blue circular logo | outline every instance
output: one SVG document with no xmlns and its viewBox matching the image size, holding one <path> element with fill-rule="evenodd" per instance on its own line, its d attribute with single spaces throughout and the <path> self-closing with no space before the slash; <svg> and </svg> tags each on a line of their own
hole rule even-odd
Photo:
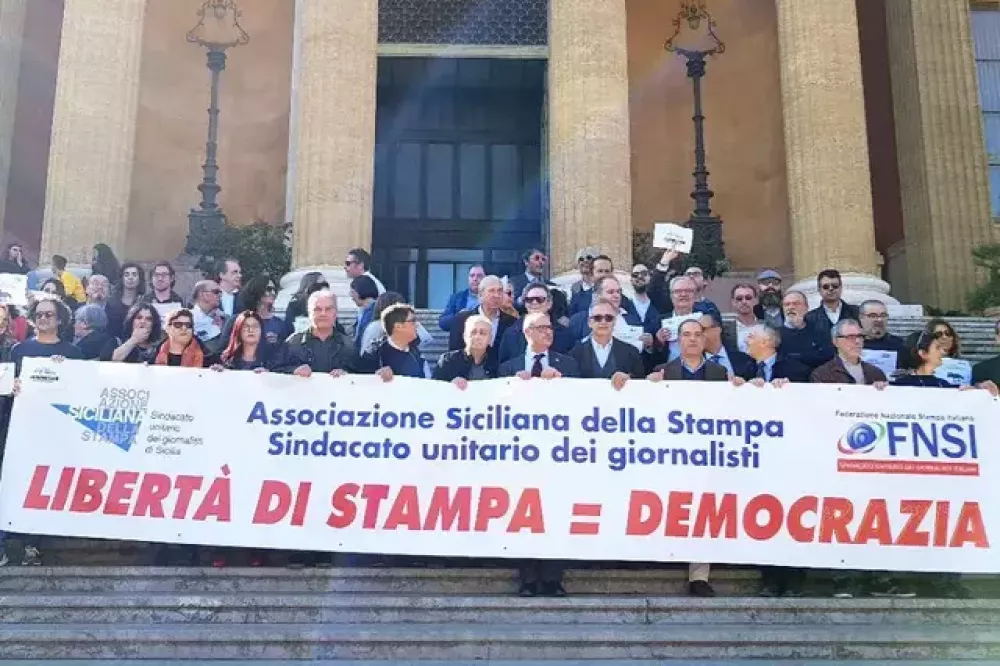
<svg viewBox="0 0 1000 666">
<path fill-rule="evenodd" d="M 878 442 L 882 437 L 884 433 L 884 427 L 878 424 L 858 423 L 851 427 L 838 443 L 838 447 L 841 452 L 847 454 L 863 454 L 868 453 L 873 450 Z"/>
</svg>

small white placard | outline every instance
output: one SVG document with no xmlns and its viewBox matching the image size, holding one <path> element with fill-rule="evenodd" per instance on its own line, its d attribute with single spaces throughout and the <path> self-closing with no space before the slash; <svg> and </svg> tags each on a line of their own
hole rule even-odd
<svg viewBox="0 0 1000 666">
<path fill-rule="evenodd" d="M 28 292 L 26 275 L 6 273 L 0 273 L 0 305 L 28 306 L 27 296 Z"/>
<path fill-rule="evenodd" d="M 670 223 L 657 223 L 654 228 L 654 237 L 653 244 L 655 248 L 671 250 L 686 254 L 691 252 L 693 240 L 693 230 L 689 228 Z"/>
<path fill-rule="evenodd" d="M 862 353 L 861 357 L 863 361 L 881 369 L 887 378 L 892 376 L 897 370 L 898 356 L 897 352 L 893 351 L 865 349 Z"/>
<path fill-rule="evenodd" d="M 972 367 L 969 361 L 962 359 L 944 358 L 942 365 L 935 371 L 934 375 L 956 386 L 970 385 L 972 378 Z"/>
<path fill-rule="evenodd" d="M 301 333 L 308 330 L 311 326 L 309 318 L 306 316 L 299 316 L 294 320 L 293 324 L 295 333 Z"/>
<path fill-rule="evenodd" d="M 8 396 L 12 394 L 15 378 L 15 365 L 12 361 L 8 363 L 0 363 L 0 395 Z"/>
<path fill-rule="evenodd" d="M 677 340 L 679 327 L 686 321 L 693 320 L 700 320 L 703 315 L 700 313 L 692 313 L 688 315 L 680 315 L 661 319 L 661 328 L 669 330 L 669 341 Z"/>
</svg>

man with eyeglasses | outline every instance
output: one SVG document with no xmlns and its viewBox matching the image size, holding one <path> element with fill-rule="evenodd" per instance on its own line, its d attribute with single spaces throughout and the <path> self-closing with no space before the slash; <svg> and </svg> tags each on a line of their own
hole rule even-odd
<svg viewBox="0 0 1000 666">
<path fill-rule="evenodd" d="M 592 291 L 594 301 L 602 298 L 610 302 L 619 309 L 619 319 L 616 324 L 619 339 L 626 338 L 641 327 L 637 343 L 641 342 L 643 353 L 653 352 L 653 335 L 660 325 L 656 320 L 643 321 L 635 310 L 633 302 L 622 294 L 622 288 L 618 278 L 613 275 L 607 275 L 598 279 Z M 582 341 L 590 335 L 589 316 L 589 304 L 587 310 L 573 315 L 568 327 L 574 343 Z M 628 338 L 625 342 L 632 342 Z"/>
<path fill-rule="evenodd" d="M 741 351 L 731 344 L 727 344 L 723 339 L 723 321 L 721 315 L 716 312 L 701 314 L 700 322 L 704 330 L 705 344 L 705 359 L 724 367 L 731 377 L 736 376 L 749 380 L 755 378 L 755 364 L 749 355 Z"/>
<path fill-rule="evenodd" d="M 584 320 L 589 310 L 590 306 L 595 297 L 594 288 L 589 289 L 583 289 L 574 294 L 569 304 L 568 312 L 571 322 L 576 315 L 584 313 Z M 614 277 L 614 268 L 612 260 L 607 255 L 599 255 L 594 257 L 591 263 L 592 267 L 592 283 L 595 287 L 603 277 Z"/>
<path fill-rule="evenodd" d="M 843 283 L 841 274 L 836 269 L 827 269 L 820 272 L 817 277 L 817 284 L 821 301 L 820 305 L 808 313 L 806 317 L 807 324 L 813 327 L 818 333 L 826 333 L 836 324 L 845 320 L 859 321 L 860 315 L 858 307 L 844 302 L 842 299 Z"/>
<path fill-rule="evenodd" d="M 781 343 L 779 352 L 782 357 L 796 360 L 812 370 L 831 360 L 836 354 L 829 335 L 825 332 L 818 332 L 815 328 L 808 325 L 805 318 L 809 310 L 807 297 L 801 291 L 791 290 L 783 296 L 782 303 L 784 324 L 781 328 Z"/>
<path fill-rule="evenodd" d="M 864 347 L 865 352 L 871 351 L 878 352 L 890 352 L 895 354 L 895 365 L 897 369 L 905 367 L 908 353 L 907 346 L 903 339 L 888 333 L 888 324 L 889 318 L 887 306 L 883 302 L 876 300 L 866 300 L 859 306 L 860 318 L 860 323 L 865 334 Z"/>
<path fill-rule="evenodd" d="M 165 261 L 158 261 L 153 267 L 150 273 L 150 283 L 151 289 L 143 296 L 142 301 L 153 305 L 169 305 L 176 304 L 176 309 L 183 307 L 184 300 L 172 289 L 175 285 L 175 271 L 171 264 Z M 157 307 L 162 319 L 166 317 L 166 311 Z"/>
<path fill-rule="evenodd" d="M 703 312 L 708 312 L 713 310 L 719 311 L 718 306 L 704 295 L 710 281 L 705 277 L 703 269 L 697 266 L 690 266 L 685 271 L 684 276 L 690 279 L 695 284 L 696 292 L 694 302 L 700 305 Z"/>
<path fill-rule="evenodd" d="M 757 274 L 757 287 L 759 295 L 758 302 L 754 309 L 754 313 L 757 319 L 768 323 L 776 328 L 781 329 L 784 323 L 782 303 L 782 279 L 780 274 L 772 269 L 766 269 Z"/>
<path fill-rule="evenodd" d="M 753 284 L 746 283 L 738 283 L 731 289 L 731 304 L 736 316 L 736 334 L 737 348 L 742 352 L 747 353 L 747 337 L 751 328 L 755 326 L 758 322 L 755 311 L 758 301 L 757 291 Z"/>
<path fill-rule="evenodd" d="M 570 290 L 570 299 L 581 291 L 588 291 L 592 288 L 594 280 L 593 273 L 593 260 L 602 253 L 594 247 L 587 247 L 578 251 L 576 255 L 576 262 L 578 271 L 581 278 L 572 284 Z"/>
<path fill-rule="evenodd" d="M 386 291 L 384 286 L 381 281 L 370 272 L 370 268 L 372 261 L 371 255 L 365 250 L 361 248 L 354 248 L 349 250 L 345 258 L 344 267 L 348 278 L 352 280 L 358 276 L 365 275 L 371 278 L 375 283 L 380 295 Z"/>
<path fill-rule="evenodd" d="M 222 335 L 226 322 L 226 316 L 220 307 L 221 287 L 213 280 L 203 280 L 196 283 L 193 292 L 193 306 L 191 310 L 194 322 L 194 332 L 196 336 L 206 347 L 213 354 L 220 352 L 225 342 Z"/>
<path fill-rule="evenodd" d="M 500 342 L 498 356 L 499 362 L 503 363 L 511 359 L 524 354 L 527 344 L 523 329 L 524 318 L 520 318 L 506 329 Z M 527 314 L 542 313 L 550 314 L 553 305 L 552 296 L 553 290 L 545 284 L 538 282 L 529 285 L 525 288 L 522 300 Z M 565 354 L 569 353 L 577 341 L 566 327 L 557 321 L 553 321 L 553 338 L 552 349 L 558 353 Z"/>
<path fill-rule="evenodd" d="M 601 298 L 592 303 L 589 313 L 590 336 L 574 347 L 570 354 L 577 363 L 582 378 L 594 378 L 611 379 L 615 389 L 621 389 L 629 379 L 641 379 L 645 377 L 645 368 L 642 356 L 635 347 L 613 337 L 615 323 L 620 315 L 619 308 L 609 300 Z"/>
<path fill-rule="evenodd" d="M 700 319 L 700 314 L 719 312 L 717 307 L 709 301 L 696 301 L 697 291 L 696 283 L 688 276 L 677 276 L 670 281 L 670 298 L 672 302 L 673 310 L 672 318 L 676 321 L 681 318 L 695 320 Z M 659 327 L 655 337 L 660 349 L 658 356 L 660 363 L 675 360 L 680 355 L 679 330 L 672 325 Z"/>
</svg>

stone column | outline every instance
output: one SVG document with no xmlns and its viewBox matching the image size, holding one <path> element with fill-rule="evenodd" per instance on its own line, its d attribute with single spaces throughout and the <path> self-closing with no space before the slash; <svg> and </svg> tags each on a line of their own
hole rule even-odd
<svg viewBox="0 0 1000 666">
<path fill-rule="evenodd" d="M 987 156 L 985 150 L 968 0 L 886 0 L 888 42 L 906 241 L 906 259 L 912 296 L 921 302 L 945 309 L 964 309 L 966 294 L 978 281 L 970 251 L 977 245 L 991 241 L 993 234 L 990 206 Z"/>
<path fill-rule="evenodd" d="M 53 254 L 63 254 L 72 264 L 89 266 L 92 246 L 98 242 L 106 243 L 122 256 L 126 237 L 139 95 L 141 52 L 146 0 L 65 0 L 52 128 L 41 251 L 42 262 L 49 262 Z"/>
<path fill-rule="evenodd" d="M 289 187 L 288 220 L 293 223 L 293 265 L 296 270 L 282 279 L 281 308 L 307 271 L 322 270 L 340 297 L 341 308 L 353 310 L 343 266 L 346 251 L 354 247 L 371 248 L 374 173 L 378 8 L 377 0 L 296 0 L 296 27 L 289 160 Z"/>
<path fill-rule="evenodd" d="M 548 119 L 548 151 L 550 182 L 550 238 L 553 273 L 575 272 L 575 254 L 581 247 L 596 246 L 613 259 L 616 269 L 627 271 L 631 268 L 631 198 L 629 88 L 627 59 L 626 0 L 550 0 Z"/>
<path fill-rule="evenodd" d="M 0 233 L 3 228 L 7 190 L 11 165 L 11 152 L 15 117 L 18 95 L 19 76 L 27 0 L 0 0 Z"/>
<path fill-rule="evenodd" d="M 845 300 L 852 302 L 874 297 L 896 303 L 887 297 L 889 285 L 879 279 L 879 261 L 875 246 L 867 136 L 855 0 L 777 0 L 783 110 L 789 201 L 795 270 L 800 281 L 796 286 L 816 300 L 815 274 L 826 268 L 837 268 L 844 276 Z"/>
</svg>

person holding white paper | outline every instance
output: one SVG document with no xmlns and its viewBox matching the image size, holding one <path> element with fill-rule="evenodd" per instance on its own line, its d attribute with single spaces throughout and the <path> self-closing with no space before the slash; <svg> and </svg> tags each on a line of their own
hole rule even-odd
<svg viewBox="0 0 1000 666">
<path fill-rule="evenodd" d="M 894 370 L 905 366 L 908 351 L 906 343 L 903 339 L 888 333 L 888 324 L 889 318 L 887 306 L 883 302 L 876 300 L 866 300 L 859 306 L 860 322 L 865 335 L 863 358 L 869 362 L 874 362 L 875 355 L 867 352 L 881 352 L 882 356 L 877 358 L 885 358 L 885 354 L 893 354 L 892 359 L 895 363 Z M 883 372 L 888 368 L 882 366 Z"/>
</svg>

